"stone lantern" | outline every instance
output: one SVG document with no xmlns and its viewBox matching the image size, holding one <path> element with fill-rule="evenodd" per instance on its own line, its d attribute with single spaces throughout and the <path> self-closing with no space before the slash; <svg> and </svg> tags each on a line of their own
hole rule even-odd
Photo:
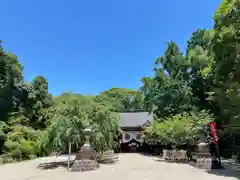
<svg viewBox="0 0 240 180">
<path fill-rule="evenodd" d="M 199 127 L 198 132 L 198 136 L 199 138 L 197 143 L 197 147 L 195 155 L 198 157 L 204 158 L 209 157 L 211 156 L 210 151 L 209 145 L 206 141 L 206 136 L 204 131 L 205 127 L 203 126 L 201 127 Z"/>
<path fill-rule="evenodd" d="M 209 144 L 206 142 L 206 138 L 205 127 L 203 126 L 198 129 L 198 139 L 199 137 L 196 147 L 197 145 L 195 152 L 193 154 L 193 159 L 196 163 L 196 167 L 206 169 L 211 169 L 212 165 L 212 158 L 211 156 Z"/>
<path fill-rule="evenodd" d="M 99 165 L 96 160 L 94 152 L 89 142 L 89 139 L 91 135 L 92 131 L 91 129 L 86 128 L 83 133 L 84 133 L 85 139 L 86 139 L 85 143 L 77 154 L 75 158 L 75 161 L 71 169 L 71 171 L 77 172 L 84 171 L 88 171 L 97 169 L 99 166 Z"/>
</svg>

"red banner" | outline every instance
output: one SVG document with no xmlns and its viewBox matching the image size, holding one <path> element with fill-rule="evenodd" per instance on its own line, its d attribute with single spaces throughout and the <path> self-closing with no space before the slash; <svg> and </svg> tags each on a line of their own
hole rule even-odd
<svg viewBox="0 0 240 180">
<path fill-rule="evenodd" d="M 211 122 L 210 124 L 213 138 L 214 144 L 217 144 L 217 138 L 216 127 L 216 123 L 215 122 Z"/>
</svg>

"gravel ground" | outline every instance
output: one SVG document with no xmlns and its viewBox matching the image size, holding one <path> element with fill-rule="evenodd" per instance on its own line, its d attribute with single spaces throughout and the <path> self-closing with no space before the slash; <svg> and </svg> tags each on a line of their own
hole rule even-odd
<svg viewBox="0 0 240 180">
<path fill-rule="evenodd" d="M 83 179 L 88 180 L 238 180 L 234 177 L 227 177 L 208 173 L 201 170 L 195 168 L 187 164 L 168 163 L 160 160 L 156 158 L 132 153 L 133 154 L 128 154 L 119 154 L 119 160 L 116 164 L 106 165 L 102 165 L 99 169 L 95 171 L 83 172 L 66 172 L 66 168 L 60 168 L 45 170 L 41 170 L 36 168 L 40 162 L 41 163 L 51 161 L 57 158 L 40 158 L 35 160 L 18 163 L 4 165 L 0 166 L 0 180 L 79 180 Z"/>
</svg>

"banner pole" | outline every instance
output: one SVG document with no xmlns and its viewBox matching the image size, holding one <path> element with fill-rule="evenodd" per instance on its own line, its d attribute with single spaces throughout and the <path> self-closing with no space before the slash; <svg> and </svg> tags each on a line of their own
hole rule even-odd
<svg viewBox="0 0 240 180">
<path fill-rule="evenodd" d="M 221 157 L 220 156 L 220 152 L 218 144 L 218 140 L 216 144 L 216 149 L 219 163 L 219 164 L 222 169 Z"/>
<path fill-rule="evenodd" d="M 216 157 L 218 160 L 220 168 L 222 168 L 222 165 L 221 160 L 219 147 L 217 134 L 216 127 L 216 122 L 212 122 L 210 123 L 213 139 L 214 140 L 213 143 L 215 144 L 216 152 Z"/>
</svg>

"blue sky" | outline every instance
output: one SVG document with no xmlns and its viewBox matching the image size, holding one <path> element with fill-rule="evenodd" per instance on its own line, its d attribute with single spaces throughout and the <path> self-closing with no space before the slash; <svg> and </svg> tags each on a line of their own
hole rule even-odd
<svg viewBox="0 0 240 180">
<path fill-rule="evenodd" d="M 15 53 L 25 68 L 24 71 L 25 80 L 29 81 L 36 76 L 41 75 L 47 78 L 49 82 L 49 91 L 55 95 L 59 95 L 63 92 L 76 92 L 84 94 L 95 94 L 113 87 L 124 87 L 136 89 L 141 85 L 140 81 L 141 77 L 151 75 L 153 63 L 157 56 L 161 55 L 166 47 L 165 42 L 172 40 L 178 43 L 183 50 L 186 42 L 193 32 L 198 28 L 212 28 L 212 16 L 215 10 L 221 1 L 219 0 L 203 0 L 199 1 L 191 0 L 171 0 L 167 1 L 155 0 L 84 0 L 43 0 L 39 1 L 33 0 L 2 0 L 0 15 L 1 19 L 0 38 L 3 42 L 5 50 Z"/>
</svg>

